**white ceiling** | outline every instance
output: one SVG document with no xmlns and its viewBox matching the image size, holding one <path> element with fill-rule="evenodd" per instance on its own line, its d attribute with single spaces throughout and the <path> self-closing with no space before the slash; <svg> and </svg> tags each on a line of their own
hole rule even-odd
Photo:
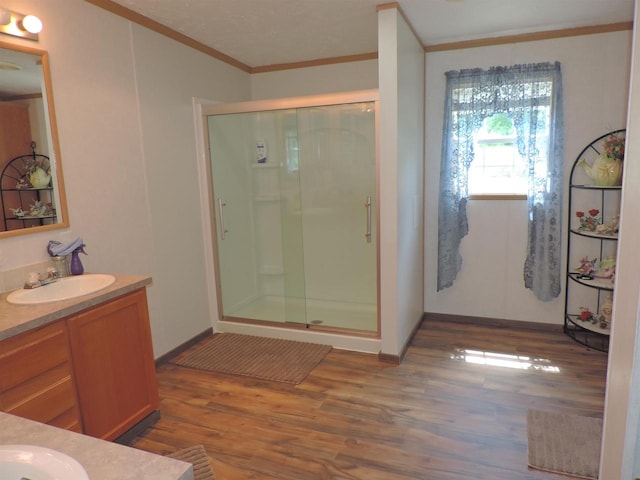
<svg viewBox="0 0 640 480">
<path fill-rule="evenodd" d="M 188 36 L 251 67 L 377 52 L 377 16 L 376 5 L 385 4 L 384 0 L 114 0 L 119 4 Z M 634 0 L 397 0 L 399 5 L 424 45 L 565 28 L 632 21 Z"/>
</svg>

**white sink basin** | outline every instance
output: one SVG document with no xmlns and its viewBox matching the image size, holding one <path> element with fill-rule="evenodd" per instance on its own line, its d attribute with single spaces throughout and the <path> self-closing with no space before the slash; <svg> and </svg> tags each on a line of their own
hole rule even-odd
<svg viewBox="0 0 640 480">
<path fill-rule="evenodd" d="M 26 445 L 0 445 L 0 478 L 15 480 L 25 479 L 34 480 L 89 480 L 86 470 L 76 460 L 61 452 L 43 447 Z"/>
<path fill-rule="evenodd" d="M 62 278 L 53 283 L 33 289 L 22 289 L 14 291 L 7 296 L 7 302 L 14 304 L 36 304 L 64 300 L 92 293 L 107 287 L 115 282 L 115 277 L 107 274 L 86 274 L 84 275 L 72 276 Z"/>
</svg>

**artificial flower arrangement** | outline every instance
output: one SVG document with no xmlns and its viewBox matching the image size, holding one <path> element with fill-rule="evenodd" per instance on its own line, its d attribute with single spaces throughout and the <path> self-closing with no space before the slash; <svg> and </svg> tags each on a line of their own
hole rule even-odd
<svg viewBox="0 0 640 480">
<path fill-rule="evenodd" d="M 612 310 L 611 305 L 612 300 L 608 299 L 603 305 L 601 313 L 595 314 L 587 307 L 580 307 L 580 313 L 578 316 L 581 321 L 585 322 L 589 322 L 595 325 L 599 325 L 600 329 L 605 329 L 609 327 L 611 323 L 611 314 Z"/>
<path fill-rule="evenodd" d="M 620 161 L 624 160 L 625 150 L 625 138 L 621 137 L 616 134 L 612 134 L 604 141 L 603 146 L 605 154 L 609 157 Z"/>
<path fill-rule="evenodd" d="M 583 168 L 588 176 L 596 186 L 616 186 L 621 185 L 623 169 L 623 161 L 625 153 L 625 138 L 617 134 L 611 134 L 602 143 L 603 150 L 593 162 L 589 165 L 583 157 L 576 163 Z"/>
<path fill-rule="evenodd" d="M 576 214 L 580 222 L 579 230 L 592 232 L 596 231 L 597 226 L 601 224 L 601 220 L 599 216 L 600 211 L 597 209 L 591 209 L 588 211 L 588 215 L 581 211 L 577 211 Z"/>
</svg>

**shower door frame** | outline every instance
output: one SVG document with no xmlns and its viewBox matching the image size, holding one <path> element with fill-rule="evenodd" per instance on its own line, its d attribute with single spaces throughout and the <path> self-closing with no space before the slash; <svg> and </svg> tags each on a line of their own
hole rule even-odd
<svg viewBox="0 0 640 480">
<path fill-rule="evenodd" d="M 204 154 L 206 158 L 207 193 L 211 235 L 211 246 L 213 252 L 216 304 L 220 321 L 260 325 L 277 328 L 321 331 L 329 333 L 364 337 L 381 338 L 381 319 L 380 315 L 381 305 L 380 295 L 381 291 L 380 272 L 380 200 L 379 116 L 379 97 L 377 89 L 358 91 L 251 101 L 202 105 L 201 109 L 204 146 Z M 318 325 L 307 323 L 281 323 L 264 320 L 225 316 L 223 311 L 218 236 L 218 212 L 215 205 L 215 197 L 208 126 L 208 116 L 215 115 L 263 112 L 313 107 L 331 106 L 344 104 L 367 103 L 374 103 L 375 127 L 374 141 L 375 159 L 375 190 L 376 200 L 375 204 L 376 266 L 376 303 L 377 327 L 376 331 L 369 331 Z"/>
</svg>

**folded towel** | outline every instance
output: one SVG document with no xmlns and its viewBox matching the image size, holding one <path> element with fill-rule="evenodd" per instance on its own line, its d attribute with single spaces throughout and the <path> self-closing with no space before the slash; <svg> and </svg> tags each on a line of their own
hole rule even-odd
<svg viewBox="0 0 640 480">
<path fill-rule="evenodd" d="M 47 248 L 47 250 L 50 256 L 65 256 L 70 254 L 76 249 L 84 247 L 83 239 L 79 237 L 69 243 L 63 244 L 61 242 L 53 241 L 49 241 Z"/>
</svg>

